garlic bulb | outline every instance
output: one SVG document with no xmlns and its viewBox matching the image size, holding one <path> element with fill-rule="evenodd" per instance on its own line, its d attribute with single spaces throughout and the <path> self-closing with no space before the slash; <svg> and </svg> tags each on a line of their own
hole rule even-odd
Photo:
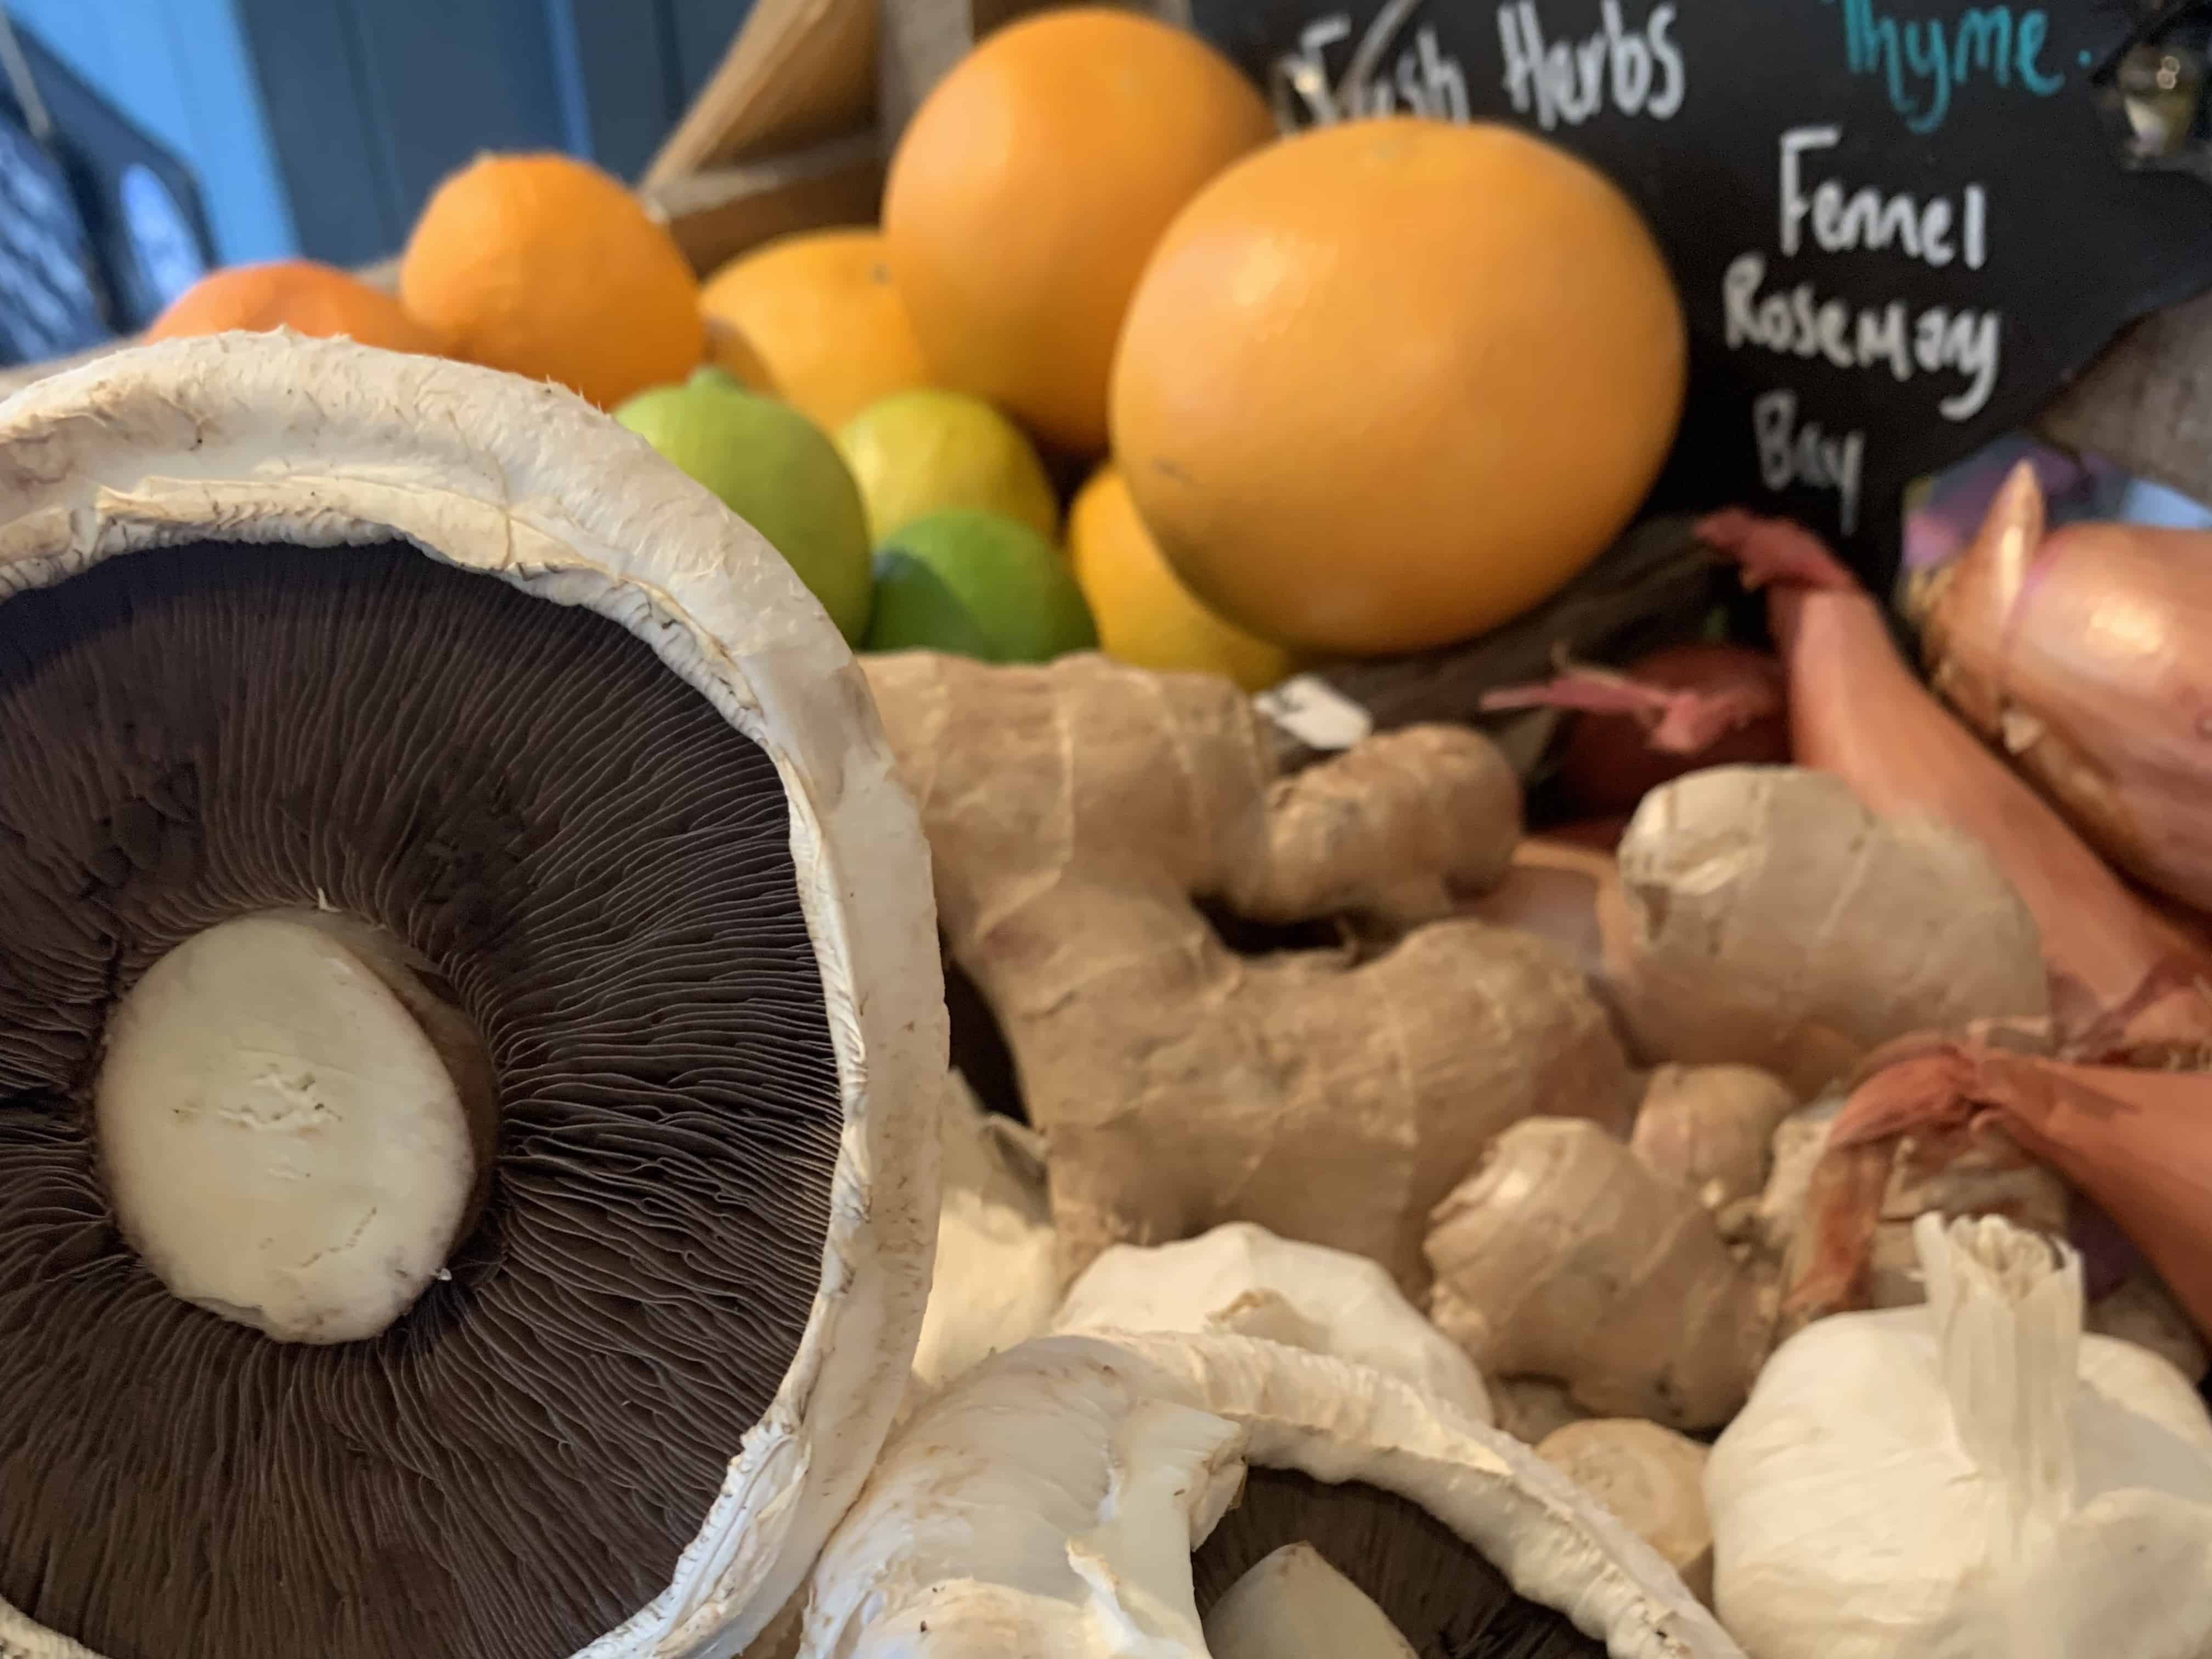
<svg viewBox="0 0 2212 1659">
<path fill-rule="evenodd" d="M 984 1110 L 957 1071 L 949 1073 L 940 1107 L 942 1158 L 941 1206 L 934 1273 L 913 1367 L 913 1393 L 940 1388 L 990 1354 L 1018 1343 L 1046 1328 L 1060 1291 L 1056 1235 L 1052 1225 L 1042 1148 L 1033 1131 Z"/>
<path fill-rule="evenodd" d="M 1156 1247 L 1116 1246 L 1103 1253 L 1074 1282 L 1052 1323 L 1059 1332 L 1159 1331 L 1234 1334 L 1261 1338 L 1366 1364 L 1401 1378 L 1430 1398 L 1486 1425 L 1494 1419 L 1481 1374 L 1460 1349 L 1404 1300 L 1389 1271 L 1370 1259 L 1322 1246 L 1283 1239 L 1252 1223 L 1231 1223 L 1190 1240 Z"/>
<path fill-rule="evenodd" d="M 2192 1384 L 2202 1382 L 2208 1372 L 2207 1346 L 2171 1292 L 2148 1267 L 2138 1268 L 2107 1295 L 2089 1305 L 2085 1328 L 2094 1334 L 2135 1342 L 2168 1360 Z"/>
<path fill-rule="evenodd" d="M 1247 1337 L 1160 1334 L 1041 1338 L 985 1361 L 927 1404 L 890 1445 L 817 1565 L 801 1652 L 803 1659 L 943 1659 L 1019 1655 L 1024 1659 L 1206 1659 L 1190 1556 L 1237 1502 L 1249 1468 L 1295 1471 L 1321 1482 L 1362 1484 L 1409 1500 L 1491 1562 L 1521 1596 L 1562 1612 L 1618 1659 L 1741 1659 L 1740 1651 L 1650 1547 L 1523 1445 L 1431 1405 L 1407 1384 L 1372 1369 Z"/>
<path fill-rule="evenodd" d="M 1914 1226 L 1929 1299 L 1921 1307 L 1832 1316 L 1811 1325 L 1773 1355 L 1745 1408 L 1716 1444 L 1705 1481 L 1716 1547 L 1715 1604 L 1726 1626 L 1759 1659 L 1903 1659 L 1908 1655 L 2008 1656 L 2008 1659 L 2180 1659 L 2212 1642 L 2212 1419 L 2181 1377 L 2148 1349 L 2085 1334 L 2079 1257 L 1996 1216 L 1948 1223 L 1926 1214 Z"/>
</svg>

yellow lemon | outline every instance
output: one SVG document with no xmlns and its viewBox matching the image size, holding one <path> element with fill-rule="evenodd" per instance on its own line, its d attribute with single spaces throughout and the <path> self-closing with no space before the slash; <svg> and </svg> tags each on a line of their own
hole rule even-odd
<svg viewBox="0 0 2212 1659">
<path fill-rule="evenodd" d="M 1068 550 L 1074 573 L 1091 610 L 1104 653 L 1124 662 L 1158 671 L 1208 672 L 1224 676 L 1255 693 L 1275 684 L 1292 672 L 1292 658 L 1285 649 L 1239 630 L 1204 607 L 1174 574 L 1139 516 L 1123 478 L 1109 463 L 1096 472 L 1076 498 L 1069 514 Z"/>
<path fill-rule="evenodd" d="M 1050 540 L 1058 532 L 1058 502 L 1038 453 L 1018 428 L 991 404 L 967 394 L 929 389 L 897 392 L 871 404 L 838 431 L 836 442 L 863 493 L 872 538 L 879 544 L 916 520 L 951 508 L 980 508 L 1024 523 Z"/>
</svg>

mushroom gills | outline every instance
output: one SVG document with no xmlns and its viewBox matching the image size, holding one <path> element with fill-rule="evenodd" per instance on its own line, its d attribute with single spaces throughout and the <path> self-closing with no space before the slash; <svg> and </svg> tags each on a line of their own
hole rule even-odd
<svg viewBox="0 0 2212 1659">
<path fill-rule="evenodd" d="M 1605 1659 L 1607 1644 L 1578 1631 L 1565 1613 L 1520 1595 L 1480 1551 L 1413 1501 L 1364 1483 L 1327 1484 L 1295 1471 L 1253 1467 L 1247 1470 L 1243 1496 L 1194 1554 L 1194 1582 L 1200 1609 L 1210 1635 L 1215 1613 L 1234 1587 L 1258 1565 L 1286 1545 L 1306 1544 L 1376 1607 L 1419 1659 Z"/>
<path fill-rule="evenodd" d="M 1217 1601 L 1204 1620 L 1204 1632 L 1211 1659 L 1417 1659 L 1408 1643 L 1373 1601 L 1335 1569 L 1310 1544 L 1301 1542 L 1280 1547 L 1249 1571 Z"/>
<path fill-rule="evenodd" d="M 108 1659 L 415 1659 L 427 1652 L 530 1659 L 582 1651 L 661 1595 L 797 1354 L 820 1281 L 844 1111 L 823 981 L 793 862 L 793 809 L 774 759 L 617 621 L 392 545 L 342 548 L 206 543 L 137 551 L 0 600 L 0 1601 Z M 345 1341 L 282 1342 L 173 1296 L 117 1224 L 162 1255 L 131 1179 L 110 1187 L 129 1132 L 96 1109 L 160 1107 L 129 1075 L 133 987 L 159 988 L 163 966 L 274 927 L 303 959 L 350 962 L 386 1036 L 411 1043 L 408 1076 L 438 1091 L 436 1157 L 477 1174 L 441 1182 L 422 1294 L 389 1296 L 385 1328 Z M 155 1142 L 137 1178 L 193 1170 Z"/>
</svg>

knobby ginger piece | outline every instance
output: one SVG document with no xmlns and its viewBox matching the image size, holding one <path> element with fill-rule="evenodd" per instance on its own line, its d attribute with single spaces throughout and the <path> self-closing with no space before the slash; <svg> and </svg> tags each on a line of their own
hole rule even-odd
<svg viewBox="0 0 2212 1659">
<path fill-rule="evenodd" d="M 1771 1138 L 1781 1123 L 1797 1106 L 1796 1097 L 1774 1076 L 1752 1066 L 1727 1065 L 1686 1066 L 1658 1066 L 1647 1085 L 1629 1144 L 1648 1168 L 1689 1189 L 1713 1211 L 1760 1193 L 1765 1184 Z"/>
<path fill-rule="evenodd" d="M 1550 1377 L 1520 1376 L 1486 1380 L 1486 1386 L 1498 1426 L 1527 1445 L 1538 1446 L 1559 1428 L 1589 1419 L 1591 1414 L 1576 1403 L 1565 1384 Z"/>
<path fill-rule="evenodd" d="M 1560 1378 L 1583 1406 L 1601 1415 L 1642 1417 L 1688 1429 L 1723 1424 L 1741 1403 L 1765 1352 L 1766 1336 L 1755 1284 L 1734 1261 L 1711 1217 L 1693 1194 L 1649 1171 L 1626 1146 L 1588 1121 L 1537 1117 L 1516 1125 L 1497 1138 L 1481 1168 L 1437 1207 L 1425 1248 L 1436 1277 L 1430 1316 L 1486 1374 L 1534 1374 Z"/>
<path fill-rule="evenodd" d="M 1410 1297 L 1426 1291 L 1421 1242 L 1428 1212 L 1501 1128 L 1538 1112 L 1624 1123 L 1633 1091 L 1620 1047 L 1574 964 L 1543 941 L 1449 916 L 1456 893 L 1496 881 L 1519 835 L 1518 786 L 1502 755 L 1471 730 L 1437 727 L 1393 731 L 1297 775 L 1277 776 L 1273 747 L 1249 700 L 1224 679 L 1131 669 L 1089 654 L 1017 668 L 915 652 L 870 659 L 871 685 L 931 842 L 939 918 L 954 957 L 985 995 L 1016 1057 L 1030 1114 L 1048 1144 L 1054 1214 L 1069 1277 L 1113 1243 L 1162 1243 L 1235 1219 L 1382 1261 Z M 1417 927 L 1370 959 L 1330 949 L 1238 955 L 1200 914 L 1201 897 L 1260 923 L 1346 915 Z"/>
<path fill-rule="evenodd" d="M 1792 767 L 1720 767 L 1687 775 L 1648 795 L 1620 844 L 1617 863 L 1631 921 L 1631 965 L 1620 994 L 1632 1045 L 1647 1057 L 1692 1063 L 1734 1062 L 1767 1068 L 1803 1097 L 1819 1092 L 1881 1043 L 1917 1030 L 1960 1029 L 1979 1018 L 2047 1014 L 2050 994 L 2034 917 L 1990 854 L 1968 836 L 1925 818 L 1874 817 L 1836 776 Z"/>
<path fill-rule="evenodd" d="M 1537 1446 L 1538 1455 L 1555 1465 L 1644 1539 L 1674 1567 L 1693 1594 L 1710 1606 L 1712 1596 L 1712 1534 L 1701 1489 L 1709 1448 L 1658 1424 L 1635 1419 L 1597 1419 L 1562 1426 Z"/>
</svg>

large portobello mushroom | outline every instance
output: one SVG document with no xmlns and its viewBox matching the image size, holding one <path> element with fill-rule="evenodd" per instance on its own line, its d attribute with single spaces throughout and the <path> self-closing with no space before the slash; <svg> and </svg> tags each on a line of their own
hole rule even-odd
<svg viewBox="0 0 2212 1659">
<path fill-rule="evenodd" d="M 735 1651 L 781 1606 L 868 1470 L 899 1397 L 921 1316 L 936 1212 L 934 1115 L 946 1041 L 925 844 L 837 631 L 763 539 L 626 433 L 563 392 L 460 365 L 283 337 L 231 336 L 131 351 L 0 404 L 0 1651 L 131 1659 L 404 1659 Z"/>
</svg>

